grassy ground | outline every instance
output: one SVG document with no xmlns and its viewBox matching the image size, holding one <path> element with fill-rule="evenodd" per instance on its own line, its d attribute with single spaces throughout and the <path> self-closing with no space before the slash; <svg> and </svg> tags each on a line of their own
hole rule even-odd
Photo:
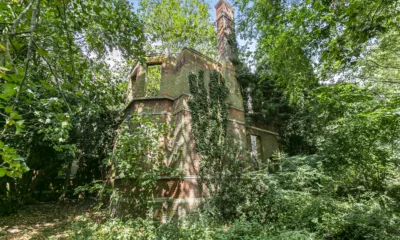
<svg viewBox="0 0 400 240">
<path fill-rule="evenodd" d="M 4 217 L 0 217 L 0 239 L 19 239 L 68 239 L 71 222 L 78 222 L 81 220 L 89 218 L 98 223 L 104 222 L 106 218 L 106 213 L 99 211 L 92 211 L 93 207 L 88 203 L 41 203 L 39 204 L 26 206 L 22 208 L 16 213 L 10 216 Z"/>
</svg>

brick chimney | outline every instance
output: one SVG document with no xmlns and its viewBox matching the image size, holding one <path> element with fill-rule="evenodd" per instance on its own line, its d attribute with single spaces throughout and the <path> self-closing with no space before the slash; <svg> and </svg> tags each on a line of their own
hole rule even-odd
<svg viewBox="0 0 400 240">
<path fill-rule="evenodd" d="M 215 7 L 216 11 L 217 33 L 218 55 L 221 60 L 225 61 L 230 60 L 233 56 L 234 52 L 233 51 L 232 41 L 229 41 L 229 38 L 235 36 L 231 36 L 234 32 L 234 22 L 233 18 L 234 14 L 232 5 L 227 2 L 227 0 L 219 0 Z"/>
</svg>

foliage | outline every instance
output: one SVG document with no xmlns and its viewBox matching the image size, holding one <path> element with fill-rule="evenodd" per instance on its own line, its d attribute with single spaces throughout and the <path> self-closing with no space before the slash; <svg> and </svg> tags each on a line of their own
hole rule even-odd
<svg viewBox="0 0 400 240">
<path fill-rule="evenodd" d="M 282 157 L 282 171 L 272 174 L 265 170 L 243 173 L 241 178 L 236 179 L 228 178 L 236 183 L 236 187 L 226 192 L 226 203 L 237 203 L 233 209 L 238 216 L 228 221 L 221 219 L 221 215 L 216 215 L 213 208 L 203 208 L 202 211 L 194 212 L 182 219 L 176 219 L 164 224 L 160 224 L 151 218 L 132 218 L 125 221 L 114 218 L 107 218 L 97 219 L 95 214 L 82 214 L 74 219 L 63 231 L 71 239 L 242 239 L 400 239 L 400 233 L 398 227 L 400 220 L 398 200 L 385 194 L 371 191 L 344 197 L 339 193 L 342 186 L 348 184 L 341 181 L 341 175 L 331 175 L 323 167 L 323 157 L 315 155 L 311 156 Z M 213 197 L 207 201 L 213 202 Z M 59 234 L 56 230 L 53 235 Z"/>
<path fill-rule="evenodd" d="M 241 86 L 242 90 L 242 95 L 244 99 L 244 105 L 246 113 L 246 120 L 247 124 L 251 125 L 257 122 L 272 126 L 281 136 L 280 140 L 282 144 L 281 149 L 289 155 L 304 154 L 313 154 L 316 152 L 315 139 L 313 135 L 313 116 L 309 113 L 309 109 L 305 107 L 301 109 L 293 105 L 285 98 L 283 88 L 276 85 L 276 81 L 272 78 L 263 74 L 265 70 L 252 72 L 246 64 L 243 58 L 238 63 L 236 74 L 237 79 Z M 307 100 L 309 97 L 309 93 L 307 93 Z M 266 67 L 258 67 L 263 69 Z"/>
<path fill-rule="evenodd" d="M 140 7 L 138 11 L 141 19 L 144 23 L 145 31 L 148 37 L 147 51 L 152 52 L 156 52 L 171 55 L 175 55 L 179 53 L 182 48 L 187 47 L 192 48 L 211 57 L 215 56 L 216 36 L 213 25 L 209 20 L 209 5 L 202 0 L 139 0 Z"/>
<path fill-rule="evenodd" d="M 21 173 L 28 171 L 29 169 L 25 164 L 23 161 L 25 159 L 23 159 L 16 154 L 14 149 L 9 147 L 5 146 L 3 142 L 0 142 L 0 155 L 3 161 L 1 165 L 0 172 L 0 177 L 2 177 L 6 175 L 10 177 L 19 177 L 23 174 Z"/>
<path fill-rule="evenodd" d="M 331 175 L 323 167 L 323 157 L 315 155 L 311 156 L 282 157 L 282 171 L 272 174 L 265 170 L 261 170 L 257 172 L 242 172 L 242 178 L 227 178 L 225 184 L 230 180 L 235 182 L 235 187 L 226 192 L 225 201 L 238 216 L 228 221 L 214 212 L 217 208 L 203 208 L 202 211 L 194 212 L 182 219 L 176 219 L 161 225 L 151 218 L 131 218 L 125 221 L 115 218 L 106 217 L 105 213 L 79 212 L 77 214 L 67 208 L 70 220 L 49 227 L 45 232 L 47 237 L 66 236 L 70 239 L 241 239 L 400 239 L 400 233 L 398 227 L 400 220 L 398 200 L 385 194 L 372 191 L 342 197 L 339 190 L 348 183 L 341 181 L 341 175 Z M 37 226 L 37 219 L 31 223 Z M 53 211 L 50 220 L 54 219 Z M 209 202 L 214 202 L 212 197 Z"/>
<path fill-rule="evenodd" d="M 128 214 L 140 214 L 143 210 L 147 210 L 154 205 L 154 197 L 153 193 L 159 176 L 166 173 L 169 169 L 164 165 L 164 146 L 160 142 L 161 139 L 170 137 L 170 127 L 164 123 L 158 122 L 158 120 L 145 115 L 133 115 L 121 125 L 117 144 L 112 156 L 112 161 L 115 177 L 121 181 L 122 186 L 116 185 L 112 196 L 111 197 L 113 214 L 121 216 Z"/>
<path fill-rule="evenodd" d="M 253 106 L 254 116 L 260 120 L 278 127 L 283 140 L 283 149 L 291 155 L 316 153 L 319 147 L 329 148 L 321 143 L 331 131 L 324 127 L 333 120 L 332 125 L 345 115 L 348 123 L 341 122 L 342 130 L 337 133 L 351 138 L 356 136 L 345 132 L 346 124 L 352 125 L 361 116 L 363 111 L 366 117 L 363 121 L 368 122 L 372 119 L 372 110 L 367 108 L 354 109 L 354 106 L 365 106 L 369 104 L 384 109 L 384 102 L 393 102 L 389 115 L 395 117 L 394 109 L 398 108 L 396 97 L 398 93 L 398 67 L 399 57 L 397 53 L 399 29 L 397 1 L 377 1 L 368 2 L 356 0 L 344 1 L 247 1 L 236 1 L 241 11 L 239 27 L 240 33 L 247 38 L 256 38 L 258 44 L 255 55 L 257 66 L 252 78 L 245 77 L 242 86 L 249 89 Z M 335 109 L 334 104 L 321 106 L 320 101 L 337 101 L 341 102 L 341 109 Z M 391 126 L 384 124 L 383 134 L 391 129 L 396 129 L 397 120 L 389 120 Z M 388 119 L 384 110 L 376 110 L 374 114 L 377 118 Z M 342 92 L 338 93 L 337 89 L 348 88 L 350 82 L 357 84 L 349 89 L 346 95 Z M 347 143 L 342 145 L 345 149 L 332 149 L 331 154 L 348 150 Z M 369 142 L 363 141 L 364 146 L 373 143 L 372 138 L 368 137 Z M 371 98 L 362 98 L 357 94 L 366 94 Z M 369 128 L 373 125 L 364 124 L 362 128 Z M 330 118 L 321 120 L 329 112 Z M 346 111 L 341 117 L 338 111 Z M 353 93 L 356 88 L 362 92 Z M 348 100 L 343 103 L 342 98 Z M 377 106 L 380 101 L 383 105 Z M 238 74 L 240 79 L 243 74 Z M 390 154 L 395 157 L 396 153 Z M 360 149 L 361 144 L 356 147 Z"/>
<path fill-rule="evenodd" d="M 239 31 L 247 37 L 256 37 L 257 43 L 255 58 L 257 65 L 254 72 L 239 62 L 237 74 L 239 80 L 252 118 L 263 123 L 278 126 L 285 149 L 292 156 L 281 158 L 281 171 L 271 174 L 266 168 L 250 172 L 246 156 L 230 139 L 227 130 L 227 89 L 219 72 L 211 72 L 208 87 L 203 71 L 188 76 L 192 98 L 189 103 L 192 113 L 192 129 L 201 162 L 201 179 L 207 182 L 213 196 L 203 202 L 199 210 L 186 217 L 160 225 L 151 218 L 131 218 L 126 221 L 114 218 L 92 219 L 86 214 L 72 220 L 67 236 L 72 239 L 340 239 L 400 239 L 400 177 L 399 166 L 400 106 L 398 82 L 399 56 L 398 1 L 327 0 L 273 1 L 237 1 L 242 14 Z M 174 170 L 165 168 L 162 162 L 164 149 L 159 140 L 168 137 L 170 130 L 166 125 L 145 115 L 136 115 L 122 124 L 119 131 L 125 84 L 121 80 L 126 68 L 113 69 L 105 58 L 115 48 L 125 57 L 141 58 L 145 33 L 154 44 L 147 44 L 146 50 L 158 50 L 173 55 L 183 47 L 191 47 L 212 56 L 215 37 L 212 24 L 208 22 L 208 7 L 203 1 L 187 0 L 140 1 L 139 18 L 134 14 L 130 4 L 124 0 L 59 1 L 33 0 L 0 2 L 0 28 L 2 35 L 0 42 L 0 121 L 4 126 L 0 139 L 0 214 L 9 213 L 28 201 L 31 196 L 39 198 L 46 191 L 59 194 L 70 189 L 71 166 L 76 162 L 80 167 L 73 181 L 83 185 L 75 190 L 88 196 L 97 192 L 106 197 L 109 184 L 97 180 L 106 176 L 103 162 L 112 163 L 114 191 L 112 198 L 112 213 L 121 216 L 143 215 L 143 209 L 153 206 L 153 191 L 159 176 Z"/>
<path fill-rule="evenodd" d="M 257 62 L 255 74 L 239 67 L 238 78 L 251 96 L 254 117 L 261 121 L 277 126 L 283 139 L 283 149 L 295 157 L 282 159 L 282 171 L 271 175 L 266 171 L 246 174 L 223 197 L 219 196 L 215 202 L 228 201 L 231 210 L 229 216 L 219 215 L 220 207 L 212 207 L 208 210 L 212 216 L 227 219 L 242 219 L 247 222 L 255 222 L 271 227 L 271 231 L 303 231 L 315 234 L 317 238 L 340 239 L 399 239 L 399 233 L 396 226 L 399 220 L 398 196 L 399 182 L 399 157 L 398 140 L 399 132 L 398 66 L 399 60 L 397 52 L 398 32 L 396 1 L 370 2 L 351 0 L 346 2 L 338 1 L 241 1 L 245 18 L 241 24 L 246 35 L 257 34 L 258 46 L 255 57 Z M 301 158 L 299 154 L 317 154 Z"/>
<path fill-rule="evenodd" d="M 99 180 L 94 180 L 93 182 L 83 185 L 76 187 L 74 191 L 74 195 L 78 195 L 80 200 L 81 199 L 86 199 L 90 197 L 91 197 L 96 201 L 98 205 L 93 208 L 97 210 L 98 210 L 102 208 L 104 205 L 109 204 L 111 195 L 113 191 L 112 189 L 107 186 L 108 182 L 107 181 Z"/>
<path fill-rule="evenodd" d="M 73 1 L 63 2 L 57 1 L 36 0 L 32 1 L 1 1 L 0 6 L 0 30 L 2 34 L 0 42 L 0 81 L 1 85 L 0 100 L 1 116 L 0 123 L 4 125 L 0 138 L 2 149 L 13 149 L 19 157 L 12 155 L 15 160 L 11 165 L 21 164 L 23 158 L 31 170 L 23 174 L 19 173 L 15 175 L 23 178 L 6 177 L 0 180 L 2 193 L 26 201 L 41 194 L 45 191 L 66 195 L 70 187 L 71 166 L 76 163 L 79 167 L 74 183 L 88 183 L 102 175 L 102 160 L 108 153 L 115 134 L 115 130 L 120 121 L 120 113 L 124 100 L 124 85 L 122 76 L 126 70 L 123 63 L 118 67 L 113 67 L 108 58 L 111 51 L 119 51 L 125 59 L 142 56 L 141 46 L 144 39 L 140 22 L 127 1 L 121 0 L 97 1 Z M 8 182 L 10 189 L 3 189 Z M 26 170 L 26 167 L 19 167 L 19 170 Z"/>
<path fill-rule="evenodd" d="M 79 221 L 74 222 L 69 232 L 72 239 L 198 239 L 205 240 L 216 239 L 220 240 L 237 239 L 290 239 L 294 240 L 311 239 L 316 239 L 313 234 L 302 231 L 285 231 L 275 235 L 270 233 L 264 229 L 259 223 L 234 222 L 228 229 L 226 226 L 208 222 L 198 217 L 169 223 L 160 226 L 148 219 L 144 220 L 141 219 L 131 220 L 124 222 L 114 219 L 107 221 L 103 225 L 97 224 L 89 219 L 84 218 Z"/>
<path fill-rule="evenodd" d="M 149 65 L 148 67 L 147 65 L 146 82 L 146 96 L 156 96 L 160 95 L 161 72 L 161 65 Z"/>
<path fill-rule="evenodd" d="M 370 89 L 360 87 L 354 84 L 340 84 L 340 85 L 321 87 L 315 90 L 313 94 L 315 97 L 311 100 L 310 105 L 314 105 L 310 112 L 315 116 L 317 129 L 321 131 L 314 134 L 318 136 L 318 147 L 320 151 L 326 158 L 325 166 L 335 172 L 339 172 L 347 178 L 349 188 L 355 182 L 360 185 L 363 185 L 366 189 L 370 189 L 383 191 L 388 180 L 393 178 L 398 172 L 399 158 L 400 154 L 397 142 L 399 133 L 400 115 L 397 113 L 399 105 L 399 98 L 381 98 L 377 89 L 368 90 Z"/>
<path fill-rule="evenodd" d="M 338 1 L 329 1 L 325 0 L 309 1 L 304 0 L 296 1 L 250 1 L 237 1 L 242 13 L 240 17 L 240 29 L 243 35 L 248 38 L 256 37 L 258 44 L 256 56 L 259 66 L 267 66 L 263 75 L 268 76 L 275 80 L 277 85 L 283 88 L 284 94 L 292 104 L 296 104 L 301 106 L 305 90 L 313 87 L 318 82 L 333 80 L 343 76 L 346 81 L 346 71 L 355 75 L 361 71 L 352 71 L 356 65 L 361 64 L 370 51 L 371 45 L 380 48 L 386 47 L 389 41 L 381 41 L 385 35 L 391 32 L 398 32 L 398 13 L 397 1 L 373 1 L 367 2 L 360 0 Z M 395 47 L 395 43 L 391 37 L 390 45 Z"/>
<path fill-rule="evenodd" d="M 222 175 L 226 165 L 229 165 L 231 160 L 243 154 L 241 151 L 232 151 L 231 147 L 233 143 L 227 135 L 228 104 L 226 100 L 229 91 L 225 85 L 225 81 L 220 74 L 216 71 L 211 72 L 208 86 L 206 86 L 204 79 L 204 71 L 200 70 L 198 76 L 194 74 L 189 74 L 190 91 L 193 97 L 189 102 L 189 106 L 192 112 L 192 130 L 196 144 L 196 150 L 199 154 L 200 158 L 200 179 L 209 185 L 213 185 L 213 188 L 218 188 L 220 178 Z M 206 179 L 211 175 L 213 179 Z"/>
<path fill-rule="evenodd" d="M 375 239 L 379 238 L 392 239 L 398 239 L 400 233 L 397 228 L 400 218 L 397 199 L 384 194 L 372 191 L 361 191 L 352 195 L 343 196 L 340 190 L 348 184 L 342 181 L 342 175 L 330 175 L 329 171 L 324 170 L 322 157 L 314 156 L 282 158 L 282 171 L 274 174 L 269 174 L 267 170 L 243 174 L 240 180 L 229 179 L 224 183 L 228 185 L 230 181 L 235 181 L 235 187 L 225 192 L 224 198 L 217 195 L 211 198 L 211 203 L 223 202 L 231 206 L 231 213 L 235 217 L 226 219 L 227 215 L 219 215 L 219 208 L 208 207 L 203 210 L 214 218 L 222 220 L 240 219 L 241 224 L 255 225 L 265 229 L 270 235 L 285 234 L 289 235 L 296 233 L 304 233 L 304 236 L 319 238 L 362 239 Z M 212 199 L 218 197 L 217 201 Z"/>
<path fill-rule="evenodd" d="M 189 74 L 190 93 L 194 96 L 189 103 L 190 108 L 192 112 L 193 129 L 193 133 L 196 140 L 196 150 L 205 157 L 210 158 L 218 158 L 218 153 L 211 152 L 210 146 L 215 146 L 222 145 L 226 137 L 227 105 L 226 100 L 228 92 L 224 80 L 220 74 L 216 71 L 211 72 L 209 85 L 206 87 L 204 80 L 204 71 L 200 70 L 197 77 L 195 74 Z"/>
</svg>

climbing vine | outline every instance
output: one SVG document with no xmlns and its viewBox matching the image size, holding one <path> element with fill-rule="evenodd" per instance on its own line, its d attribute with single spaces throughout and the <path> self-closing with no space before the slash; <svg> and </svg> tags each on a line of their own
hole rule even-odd
<svg viewBox="0 0 400 240">
<path fill-rule="evenodd" d="M 234 213 L 238 203 L 242 203 L 245 195 L 241 191 L 237 191 L 237 186 L 240 186 L 243 173 L 248 166 L 247 163 L 249 162 L 248 153 L 239 147 L 234 143 L 234 138 L 230 138 L 227 132 L 228 110 L 229 104 L 227 100 L 228 92 L 225 82 L 221 75 L 216 71 L 210 72 L 210 79 L 207 90 L 204 80 L 204 71 L 199 71 L 198 75 L 192 74 L 189 75 L 190 91 L 193 97 L 189 103 L 192 114 L 192 131 L 194 136 L 197 153 L 200 155 L 200 170 L 198 176 L 198 185 L 199 191 L 212 197 L 202 203 L 201 208 L 213 216 L 220 215 L 226 218 Z M 202 187 L 207 187 L 206 191 Z"/>
<path fill-rule="evenodd" d="M 200 178 L 204 179 L 205 176 L 210 175 L 216 175 L 212 173 L 221 172 L 223 165 L 223 159 L 225 155 L 227 127 L 228 108 L 228 104 L 227 100 L 228 90 L 222 77 L 221 74 L 216 71 L 210 72 L 210 79 L 207 90 L 204 80 L 204 71 L 200 70 L 197 75 L 192 73 L 189 76 L 190 91 L 193 97 L 189 103 L 192 114 L 192 130 L 196 143 L 196 150 L 199 155 L 201 160 L 200 165 Z"/>
</svg>

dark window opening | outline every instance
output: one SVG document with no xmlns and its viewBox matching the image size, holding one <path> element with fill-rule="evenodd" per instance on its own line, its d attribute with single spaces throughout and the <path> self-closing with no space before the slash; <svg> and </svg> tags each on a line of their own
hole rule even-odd
<svg viewBox="0 0 400 240">
<path fill-rule="evenodd" d="M 137 76 L 135 73 L 131 78 L 131 83 L 130 81 L 131 86 L 130 87 L 131 95 L 133 98 L 136 97 L 136 82 Z"/>
</svg>

